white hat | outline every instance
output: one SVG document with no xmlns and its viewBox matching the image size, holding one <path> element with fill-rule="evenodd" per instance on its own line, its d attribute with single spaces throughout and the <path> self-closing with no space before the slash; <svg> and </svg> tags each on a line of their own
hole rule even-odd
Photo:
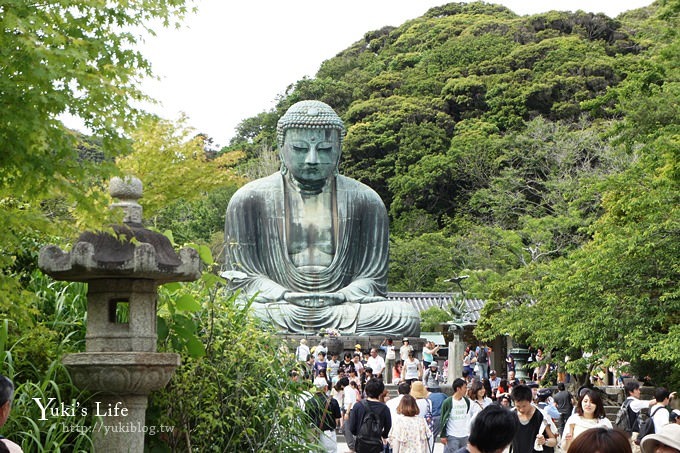
<svg viewBox="0 0 680 453">
<path fill-rule="evenodd" d="M 659 433 L 651 434 L 643 438 L 640 445 L 643 453 L 653 453 L 657 446 L 661 444 L 667 446 L 680 450 L 680 425 L 672 423 L 663 426 L 659 431 Z"/>
</svg>

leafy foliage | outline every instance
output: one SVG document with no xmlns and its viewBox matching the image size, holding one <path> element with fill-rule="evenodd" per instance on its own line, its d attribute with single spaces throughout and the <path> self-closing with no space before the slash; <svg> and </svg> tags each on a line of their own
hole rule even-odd
<svg viewBox="0 0 680 453">
<path fill-rule="evenodd" d="M 176 427 L 171 435 L 164 439 L 148 437 L 146 442 L 153 448 L 186 451 L 192 449 L 202 451 L 262 451 L 295 452 L 313 448 L 313 435 L 307 417 L 299 403 L 304 389 L 289 379 L 286 373 L 294 368 L 294 358 L 281 344 L 280 338 L 262 328 L 250 312 L 250 305 L 237 305 L 235 295 L 223 294 L 224 281 L 210 272 L 205 272 L 200 280 L 194 283 L 165 285 L 161 293 L 162 307 L 159 323 L 159 338 L 165 351 L 183 352 L 182 366 L 176 373 L 168 387 L 152 396 L 149 412 L 151 424 L 162 424 Z"/>
</svg>

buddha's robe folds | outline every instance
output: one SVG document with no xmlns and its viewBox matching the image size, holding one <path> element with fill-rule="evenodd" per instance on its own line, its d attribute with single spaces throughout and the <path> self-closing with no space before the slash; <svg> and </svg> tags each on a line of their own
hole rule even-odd
<svg viewBox="0 0 680 453">
<path fill-rule="evenodd" d="M 286 229 L 285 189 L 284 176 L 278 173 L 249 183 L 234 194 L 227 210 L 225 228 L 226 254 L 226 267 L 232 289 L 240 289 L 242 299 L 254 299 L 253 307 L 257 316 L 271 322 L 281 330 L 291 333 L 317 333 L 322 328 L 336 328 L 342 333 L 364 335 L 375 334 L 414 336 L 419 334 L 419 315 L 416 309 L 406 302 L 397 302 L 384 299 L 386 292 L 389 242 L 387 213 L 380 197 L 371 189 L 358 181 L 342 176 L 335 176 L 329 211 L 333 216 L 334 254 L 331 265 L 312 270 L 296 267 L 289 257 Z M 286 292 L 318 294 L 341 292 L 346 301 L 338 304 L 313 302 L 308 306 L 294 305 L 283 299 Z"/>
</svg>

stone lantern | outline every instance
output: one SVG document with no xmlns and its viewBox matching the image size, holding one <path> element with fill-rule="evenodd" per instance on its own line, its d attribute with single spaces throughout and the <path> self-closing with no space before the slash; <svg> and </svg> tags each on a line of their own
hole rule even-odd
<svg viewBox="0 0 680 453">
<path fill-rule="evenodd" d="M 138 178 L 113 178 L 110 183 L 111 196 L 120 200 L 111 207 L 123 208 L 125 213 L 123 224 L 112 226 L 113 232 L 83 232 L 70 252 L 65 252 L 55 246 L 46 246 L 40 251 L 39 266 L 44 272 L 57 280 L 84 282 L 88 284 L 87 311 L 86 352 L 66 355 L 63 360 L 76 386 L 96 393 L 91 414 L 101 417 L 93 434 L 94 452 L 140 452 L 144 450 L 145 414 L 149 392 L 165 387 L 180 362 L 179 354 L 156 352 L 156 321 L 157 287 L 163 283 L 196 280 L 200 275 L 200 262 L 196 251 L 187 247 L 175 253 L 169 240 L 161 234 L 145 229 L 142 225 L 142 207 L 136 202 L 142 195 L 142 184 Z"/>
</svg>

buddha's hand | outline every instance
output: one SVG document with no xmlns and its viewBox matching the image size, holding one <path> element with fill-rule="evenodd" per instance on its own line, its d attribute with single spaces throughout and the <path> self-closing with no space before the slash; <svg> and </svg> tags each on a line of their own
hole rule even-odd
<svg viewBox="0 0 680 453">
<path fill-rule="evenodd" d="M 361 303 L 365 304 L 368 303 L 381 302 L 386 300 L 385 297 L 379 296 L 366 296 L 361 299 Z"/>
<path fill-rule="evenodd" d="M 332 306 L 342 304 L 345 300 L 345 295 L 337 292 L 331 293 L 311 293 L 287 292 L 284 295 L 284 300 L 294 305 L 310 308 L 316 308 Z"/>
</svg>

